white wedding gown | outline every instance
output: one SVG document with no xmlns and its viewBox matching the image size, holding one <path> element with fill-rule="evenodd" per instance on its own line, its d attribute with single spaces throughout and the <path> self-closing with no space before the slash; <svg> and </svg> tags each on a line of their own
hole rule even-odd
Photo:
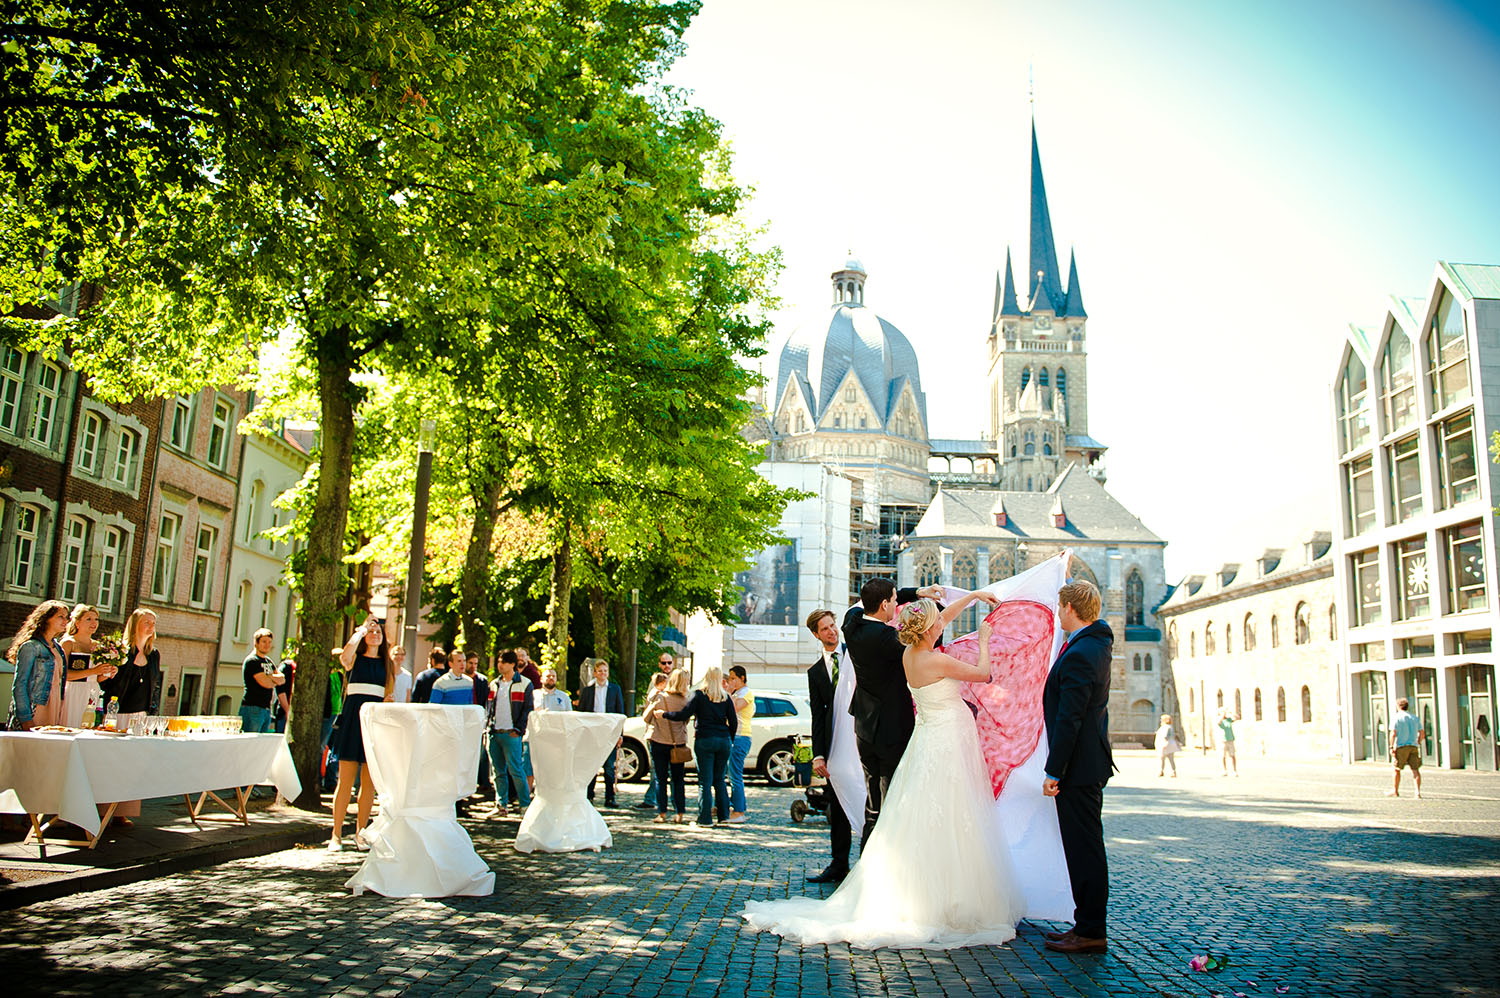
<svg viewBox="0 0 1500 998">
<path fill-rule="evenodd" d="M 1005 943 L 1015 937 L 1015 925 L 1024 915 L 1024 902 L 1018 888 L 971 711 L 961 699 L 959 681 L 949 678 L 912 690 L 918 713 L 914 733 L 893 777 L 878 822 L 858 860 L 840 887 L 828 899 L 802 898 L 748 903 L 741 915 L 751 927 L 806 944 L 844 942 L 856 948 L 901 947 L 942 949 Z"/>
</svg>

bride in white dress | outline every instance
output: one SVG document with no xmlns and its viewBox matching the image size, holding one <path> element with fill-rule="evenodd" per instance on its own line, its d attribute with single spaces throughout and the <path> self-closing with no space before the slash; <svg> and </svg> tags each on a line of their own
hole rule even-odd
<svg viewBox="0 0 1500 998">
<path fill-rule="evenodd" d="M 916 727 L 893 777 L 878 822 L 846 879 L 829 899 L 804 898 L 748 903 L 742 915 L 751 927 L 806 944 L 845 942 L 856 948 L 901 947 L 942 949 L 1006 943 L 1025 912 L 978 741 L 974 716 L 960 696 L 960 683 L 989 680 L 989 624 L 979 627 L 979 664 L 969 665 L 933 649 L 934 643 L 967 600 L 940 613 L 932 599 L 923 599 L 903 607 L 898 620 L 899 638 L 907 647 L 902 664 L 917 707 Z"/>
</svg>

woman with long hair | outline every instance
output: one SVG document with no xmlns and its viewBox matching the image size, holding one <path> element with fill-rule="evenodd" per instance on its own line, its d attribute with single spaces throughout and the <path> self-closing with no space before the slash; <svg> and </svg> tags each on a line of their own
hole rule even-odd
<svg viewBox="0 0 1500 998">
<path fill-rule="evenodd" d="M 130 614 L 125 624 L 122 639 L 125 649 L 124 659 L 116 675 L 100 684 L 104 694 L 119 700 L 116 723 L 122 729 L 128 729 L 130 722 L 151 712 L 160 684 L 160 653 L 154 646 L 156 635 L 156 616 L 152 610 L 138 608 Z M 129 827 L 129 818 L 140 815 L 140 800 L 120 802 L 116 809 L 114 822 Z"/>
<path fill-rule="evenodd" d="M 80 603 L 74 607 L 66 626 L 66 632 L 60 642 L 69 666 L 65 680 L 73 685 L 67 688 L 64 703 L 64 724 L 71 727 L 81 727 L 85 710 L 90 700 L 101 694 L 100 681 L 113 677 L 117 671 L 113 666 L 93 664 L 94 638 L 99 626 L 99 615 L 95 607 Z"/>
<path fill-rule="evenodd" d="M 733 703 L 724 690 L 723 673 L 717 666 L 706 671 L 700 686 L 682 709 L 662 711 L 660 715 L 670 721 L 695 720 L 694 745 L 700 791 L 699 826 L 712 827 L 716 804 L 719 823 L 727 823 L 730 816 L 729 797 L 726 776 L 733 736 L 737 728 L 737 718 Z"/>
<path fill-rule="evenodd" d="M 393 701 L 395 668 L 384 629 L 372 615 L 353 634 L 340 653 L 340 667 L 349 675 L 334 746 L 338 759 L 338 781 L 333 804 L 333 823 L 328 851 L 342 850 L 342 829 L 352 794 L 356 772 L 360 779 L 355 826 L 355 843 L 361 849 L 369 848 L 363 836 L 373 803 L 374 784 L 365 755 L 359 713 L 363 704 Z"/>
<path fill-rule="evenodd" d="M 685 761 L 672 761 L 673 749 L 686 749 L 686 723 L 669 721 L 662 716 L 666 711 L 679 710 L 686 704 L 689 678 L 685 669 L 676 669 L 669 676 L 652 678 L 665 678 L 663 689 L 651 697 L 644 715 L 650 732 L 651 775 L 656 787 L 657 823 L 667 823 L 669 779 L 676 824 L 685 821 Z"/>
<path fill-rule="evenodd" d="M 6 659 L 16 665 L 8 726 L 13 730 L 29 730 L 34 727 L 59 724 L 63 717 L 64 679 L 66 656 L 58 642 L 68 622 L 68 606 L 61 601 L 47 600 L 37 605 L 20 626 L 6 653 Z"/>
</svg>

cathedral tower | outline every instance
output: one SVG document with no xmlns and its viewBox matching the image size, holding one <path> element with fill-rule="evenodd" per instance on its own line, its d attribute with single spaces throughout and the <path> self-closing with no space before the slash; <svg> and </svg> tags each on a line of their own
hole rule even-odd
<svg viewBox="0 0 1500 998">
<path fill-rule="evenodd" d="M 1007 248 L 1003 278 L 997 274 L 995 300 L 988 340 L 990 411 L 989 431 L 1000 455 L 1002 489 L 1044 491 L 1068 463 L 1075 462 L 1102 479 L 1102 465 L 1096 465 L 1106 447 L 1088 435 L 1086 317 L 1075 255 L 1070 254 L 1070 269 L 1066 285 L 1062 283 L 1033 121 L 1031 143 L 1029 269 L 1023 274 L 1025 291 L 1018 293 L 1010 252 Z"/>
</svg>

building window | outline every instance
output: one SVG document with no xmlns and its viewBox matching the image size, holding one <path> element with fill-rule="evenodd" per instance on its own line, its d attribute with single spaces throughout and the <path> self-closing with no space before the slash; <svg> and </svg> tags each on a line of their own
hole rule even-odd
<svg viewBox="0 0 1500 998">
<path fill-rule="evenodd" d="M 173 447 L 182 451 L 188 450 L 191 436 L 191 421 L 192 409 L 191 400 L 186 396 L 179 396 L 171 402 L 171 411 L 168 425 L 170 429 L 168 443 Z"/>
<path fill-rule="evenodd" d="M 1393 432 L 1411 424 L 1416 417 L 1415 396 L 1415 381 L 1413 372 L 1410 341 L 1398 325 L 1394 323 L 1381 361 L 1380 374 L 1382 398 L 1386 433 Z"/>
<path fill-rule="evenodd" d="M 1301 689 L 1301 717 L 1302 723 L 1312 723 L 1312 700 L 1309 686 L 1304 685 Z"/>
<path fill-rule="evenodd" d="M 1328 629 L 1328 641 L 1337 641 L 1337 613 L 1335 604 L 1330 604 L 1327 611 Z"/>
<path fill-rule="evenodd" d="M 262 593 L 259 628 L 266 628 L 270 627 L 270 622 L 275 603 L 276 591 L 275 587 L 267 587 Z"/>
<path fill-rule="evenodd" d="M 1349 536 L 1358 536 L 1373 526 L 1375 518 L 1374 512 L 1373 459 L 1367 456 L 1346 464 L 1346 495 L 1348 506 L 1348 519 L 1346 526 Z"/>
<path fill-rule="evenodd" d="M 1140 653 L 1136 653 L 1133 658 L 1132 669 L 1136 672 L 1142 672 L 1142 657 Z"/>
<path fill-rule="evenodd" d="M 60 598 L 66 602 L 75 603 L 82 601 L 85 587 L 85 555 L 88 547 L 89 523 L 82 516 L 72 516 L 67 519 L 64 530 L 64 541 Z"/>
<path fill-rule="evenodd" d="M 254 540 L 257 534 L 258 514 L 263 493 L 263 483 L 258 480 L 252 483 L 243 516 L 244 520 L 243 539 L 247 545 Z"/>
<path fill-rule="evenodd" d="M 1427 339 L 1428 355 L 1428 386 L 1434 410 L 1441 410 L 1471 397 L 1467 359 L 1467 348 L 1463 308 L 1445 289 L 1442 293 L 1431 323 Z"/>
<path fill-rule="evenodd" d="M 1224 706 L 1224 697 L 1223 690 L 1219 689 L 1216 696 L 1217 706 L 1221 710 Z"/>
<path fill-rule="evenodd" d="M 1169 659 L 1176 659 L 1179 655 L 1179 651 L 1177 631 L 1175 621 L 1168 625 L 1167 634 L 1167 648 Z"/>
<path fill-rule="evenodd" d="M 1027 366 L 1022 369 L 1020 384 L 1020 388 L 1023 392 L 1031 380 L 1031 370 L 1029 366 Z"/>
<path fill-rule="evenodd" d="M 1056 372 L 1056 377 L 1055 382 L 1058 395 L 1066 400 L 1066 372 L 1064 368 L 1059 367 Z"/>
<path fill-rule="evenodd" d="M 251 596 L 252 584 L 247 579 L 240 584 L 235 610 L 233 633 L 237 640 L 243 640 L 245 636 L 245 625 L 249 610 L 249 603 Z"/>
<path fill-rule="evenodd" d="M 213 467 L 224 468 L 227 463 L 233 411 L 229 403 L 220 400 L 215 403 L 213 420 L 209 440 L 208 461 Z"/>
<path fill-rule="evenodd" d="M 79 442 L 76 463 L 79 471 L 91 475 L 99 474 L 102 462 L 101 457 L 105 432 L 104 420 L 99 413 L 92 410 L 85 412 L 79 434 Z"/>
<path fill-rule="evenodd" d="M 941 580 L 941 568 L 939 556 L 931 549 L 925 549 L 916 557 L 916 575 L 918 587 L 923 588 L 939 584 Z"/>
<path fill-rule="evenodd" d="M 177 543 L 181 520 L 179 516 L 169 513 L 163 513 L 160 519 L 157 545 L 153 565 L 151 597 L 161 600 L 171 600 L 175 583 Z"/>
<path fill-rule="evenodd" d="M 1310 607 L 1305 603 L 1298 603 L 1294 612 L 1294 644 L 1299 645 L 1309 644 L 1311 640 L 1311 614 Z"/>
<path fill-rule="evenodd" d="M 1143 580 L 1139 572 L 1132 569 L 1126 581 L 1125 601 L 1126 621 L 1127 626 L 1143 626 L 1144 622 L 1143 606 L 1144 602 L 1144 589 Z"/>
<path fill-rule="evenodd" d="M 1286 696 L 1284 687 L 1278 687 L 1277 692 L 1277 722 L 1284 723 L 1287 719 Z"/>
<path fill-rule="evenodd" d="M 1473 411 L 1469 410 L 1442 422 L 1438 434 L 1439 502 L 1443 508 L 1449 508 L 1478 496 L 1478 482 L 1473 429 Z"/>
<path fill-rule="evenodd" d="M 19 436 L 20 408 L 22 392 L 24 386 L 25 362 L 26 355 L 10 346 L 5 346 L 0 361 L 0 429 Z"/>
<path fill-rule="evenodd" d="M 130 488 L 135 486 L 139 469 L 140 449 L 140 436 L 134 430 L 124 429 L 121 433 L 117 444 L 112 477 L 117 484 Z"/>
<path fill-rule="evenodd" d="M 1038 371 L 1037 377 L 1039 387 L 1049 387 L 1049 372 L 1047 368 L 1041 367 Z"/>
<path fill-rule="evenodd" d="M 1213 623 L 1209 622 L 1205 628 L 1204 639 L 1204 652 L 1205 656 L 1211 656 L 1215 654 L 1216 646 L 1216 642 Z"/>
<path fill-rule="evenodd" d="M 202 607 L 207 605 L 210 594 L 215 544 L 217 532 L 213 528 L 200 525 L 197 534 L 197 539 L 194 554 L 193 569 L 189 601 L 193 605 Z"/>
<path fill-rule="evenodd" d="M 96 603 L 101 612 L 113 611 L 117 606 L 116 591 L 117 579 L 121 570 L 125 545 L 123 532 L 117 528 L 107 528 L 104 532 L 99 565 L 98 589 Z"/>
<path fill-rule="evenodd" d="M 1196 643 L 1196 632 L 1190 632 L 1189 639 L 1189 651 L 1190 657 L 1196 657 L 1197 650 Z"/>
<path fill-rule="evenodd" d="M 1425 548 L 1425 538 L 1420 536 L 1398 542 L 1395 547 L 1400 588 L 1400 619 L 1408 619 L 1428 615 L 1430 606 L 1429 601 L 1430 580 L 1429 575 L 1429 561 Z"/>
<path fill-rule="evenodd" d="M 1279 628 L 1279 621 L 1276 615 L 1272 615 L 1270 619 L 1270 629 L 1271 647 L 1274 649 L 1280 647 Z"/>
<path fill-rule="evenodd" d="M 1234 718 L 1237 720 L 1243 717 L 1242 700 L 1242 691 L 1237 688 L 1234 692 Z"/>
<path fill-rule="evenodd" d="M 1243 622 L 1243 651 L 1250 652 L 1255 650 L 1256 642 L 1255 626 L 1252 615 L 1247 613 Z"/>
<path fill-rule="evenodd" d="M 1224 634 L 1225 654 L 1232 654 L 1232 626 L 1226 622 Z"/>
<path fill-rule="evenodd" d="M 1144 671 L 1149 673 L 1153 671 L 1153 659 L 1151 654 L 1147 653 L 1144 658 Z"/>
<path fill-rule="evenodd" d="M 1449 612 L 1460 612 L 1487 607 L 1485 587 L 1481 522 L 1475 521 L 1443 530 L 1443 543 L 1446 554 Z"/>
<path fill-rule="evenodd" d="M 52 363 L 43 361 L 39 367 L 37 379 L 37 388 L 33 402 L 30 435 L 31 439 L 45 446 L 50 446 L 54 427 L 62 375 L 61 369 Z"/>
<path fill-rule="evenodd" d="M 854 403 L 857 399 L 857 394 L 855 386 L 852 383 L 847 385 L 844 391 L 844 401 L 847 403 Z"/>
<path fill-rule="evenodd" d="M 1351 350 L 1348 362 L 1340 378 L 1338 399 L 1340 432 L 1343 453 L 1354 450 L 1368 440 L 1370 433 L 1368 407 L 1368 379 L 1365 365 Z"/>
<path fill-rule="evenodd" d="M 1372 549 L 1354 554 L 1350 559 L 1355 592 L 1355 626 L 1362 626 L 1381 622 L 1383 618 L 1379 572 L 1376 551 Z M 1297 620 L 1297 644 L 1304 644 L 1304 621 L 1305 605 L 1299 605 Z"/>
<path fill-rule="evenodd" d="M 1263 713 L 1261 689 L 1258 687 L 1254 690 L 1253 701 L 1253 716 L 1256 721 L 1262 720 Z"/>
<path fill-rule="evenodd" d="M 977 565 L 973 555 L 965 551 L 954 555 L 952 566 L 952 585 L 956 588 L 968 591 L 978 588 Z M 980 619 L 978 605 L 974 605 L 962 612 L 956 622 L 956 634 L 970 634 L 976 630 Z"/>
<path fill-rule="evenodd" d="M 1188 711 L 1191 713 L 1196 711 L 1195 700 L 1195 692 L 1190 686 L 1188 689 Z"/>
<path fill-rule="evenodd" d="M 1391 522 L 1398 523 L 1404 522 L 1420 514 L 1423 510 L 1418 436 L 1413 435 L 1396 442 L 1386 448 L 1387 460 L 1390 476 L 1390 510 Z"/>
<path fill-rule="evenodd" d="M 39 508 L 26 504 L 21 504 L 16 507 L 11 576 L 13 588 L 30 591 L 37 574 L 37 558 L 40 552 L 39 533 L 42 513 Z"/>
</svg>

